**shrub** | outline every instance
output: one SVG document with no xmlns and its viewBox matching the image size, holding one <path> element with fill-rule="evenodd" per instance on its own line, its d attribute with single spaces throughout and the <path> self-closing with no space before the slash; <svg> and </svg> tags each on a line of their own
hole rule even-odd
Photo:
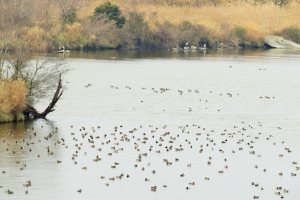
<svg viewBox="0 0 300 200">
<path fill-rule="evenodd" d="M 15 115 L 18 113 L 22 112 L 26 105 L 26 95 L 28 94 L 28 90 L 26 86 L 25 81 L 18 81 L 20 80 L 15 81 L 11 81 L 7 80 L 9 81 L 0 81 L 0 112 L 4 114 L 8 114 L 11 113 Z"/>
<path fill-rule="evenodd" d="M 95 7 L 94 14 L 94 19 L 98 18 L 99 16 L 104 15 L 110 20 L 114 20 L 116 22 L 116 26 L 119 28 L 122 28 L 125 23 L 125 16 L 121 15 L 121 11 L 120 11 L 118 6 L 117 5 L 113 5 L 109 2 L 107 2 L 103 5 L 101 5 L 96 8 Z"/>
<path fill-rule="evenodd" d="M 77 19 L 76 10 L 75 8 L 72 8 L 71 14 L 67 16 L 66 17 L 65 21 L 63 21 L 67 24 L 73 24 L 76 20 Z"/>
<path fill-rule="evenodd" d="M 288 28 L 282 31 L 282 34 L 281 34 L 284 38 L 292 40 L 292 41 L 297 43 L 300 44 L 300 28 L 293 27 L 289 27 L 291 28 Z"/>
<path fill-rule="evenodd" d="M 234 30 L 235 33 L 242 43 L 243 39 L 244 41 L 247 35 L 247 30 L 246 32 L 245 28 L 240 27 L 236 27 Z"/>
</svg>

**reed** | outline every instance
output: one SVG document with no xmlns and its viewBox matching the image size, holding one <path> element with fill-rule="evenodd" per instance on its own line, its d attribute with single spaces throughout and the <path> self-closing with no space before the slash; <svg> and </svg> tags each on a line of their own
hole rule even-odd
<svg viewBox="0 0 300 200">
<path fill-rule="evenodd" d="M 12 121 L 14 117 L 18 118 L 22 118 L 21 112 L 25 109 L 26 103 L 26 95 L 28 94 L 28 90 L 26 86 L 25 81 L 18 81 L 4 80 L 0 80 L 0 122 L 7 121 Z"/>
<path fill-rule="evenodd" d="M 194 25 L 202 25 L 211 38 L 230 39 L 234 33 L 235 28 L 240 27 L 245 29 L 247 34 L 245 39 L 251 41 L 261 41 L 268 35 L 279 34 L 290 27 L 300 28 L 300 4 L 296 1 L 291 1 L 287 6 L 281 7 L 275 4 L 271 1 L 262 4 L 257 1 L 234 1 L 230 3 L 223 1 L 219 1 L 219 5 L 215 6 L 212 1 L 184 0 L 149 1 L 129 0 L 112 0 L 111 2 L 118 5 L 124 14 L 128 16 L 128 12 L 136 11 L 140 13 L 144 13 L 145 20 L 149 23 L 153 30 L 157 29 L 158 25 L 162 25 L 166 21 L 174 25 L 178 25 L 185 21 L 189 21 Z M 92 15 L 94 7 L 105 2 L 104 0 L 96 0 L 89 6 L 78 13 L 78 17 L 82 19 Z"/>
</svg>

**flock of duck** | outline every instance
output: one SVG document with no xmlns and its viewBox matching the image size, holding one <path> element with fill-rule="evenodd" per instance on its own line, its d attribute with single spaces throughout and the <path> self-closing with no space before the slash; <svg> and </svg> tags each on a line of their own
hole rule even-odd
<svg viewBox="0 0 300 200">
<path fill-rule="evenodd" d="M 49 158 L 56 153 L 53 147 L 62 146 L 67 149 L 72 148 L 72 154 L 69 156 L 76 168 L 79 164 L 82 170 L 88 170 L 87 163 L 78 163 L 77 158 L 81 156 L 86 156 L 91 151 L 99 153 L 89 162 L 106 162 L 104 156 L 111 156 L 127 150 L 122 144 L 129 143 L 136 152 L 135 164 L 131 167 L 138 168 L 145 171 L 147 167 L 153 166 L 147 158 L 148 154 L 158 154 L 172 151 L 177 152 L 181 152 L 187 149 L 196 149 L 200 154 L 206 151 L 225 153 L 224 146 L 230 142 L 234 142 L 240 145 L 244 144 L 249 149 L 248 154 L 256 154 L 254 143 L 261 138 L 268 140 L 275 136 L 258 133 L 255 136 L 247 134 L 247 129 L 251 129 L 263 126 L 259 122 L 255 125 L 247 124 L 242 122 L 230 128 L 230 130 L 225 128 L 222 132 L 218 132 L 212 129 L 209 130 L 201 125 L 193 124 L 178 125 L 178 131 L 172 132 L 168 131 L 167 125 L 159 126 L 151 125 L 147 125 L 148 131 L 137 131 L 140 129 L 144 130 L 142 125 L 128 129 L 123 129 L 123 125 L 117 125 L 112 128 L 110 133 L 101 131 L 101 126 L 85 128 L 84 126 L 76 126 L 70 125 L 70 131 L 69 135 L 64 135 L 60 140 L 52 140 L 53 135 L 61 134 L 57 128 L 42 138 L 36 136 L 44 135 L 44 133 L 36 132 L 34 128 L 25 130 L 25 134 L 31 134 L 31 136 L 22 140 L 16 140 L 14 147 L 3 138 L 1 147 L 5 146 L 7 152 L 11 152 L 12 155 L 23 153 L 32 153 L 31 146 L 38 142 L 44 142 L 46 145 L 46 154 Z M 108 186 L 117 179 L 129 178 L 136 175 L 134 174 L 121 173 L 109 178 L 103 175 L 98 179 L 109 180 L 103 185 Z M 274 189 L 275 194 L 282 198 L 289 193 L 289 189 L 279 186 Z M 222 174 L 226 172 L 231 166 L 225 162 L 227 162 L 225 155 L 222 159 L 224 169 L 214 172 Z M 166 158 L 161 161 L 168 165 L 175 165 L 182 160 L 178 158 L 171 160 Z M 149 188 L 153 192 L 157 191 L 159 187 L 168 188 L 167 184 L 163 183 L 157 183 Z M 291 163 L 291 177 L 298 176 L 292 169 L 299 170 L 296 160 Z M 200 161 L 206 163 L 209 167 L 213 162 L 213 155 Z M 184 189 L 189 190 L 195 187 L 196 183 L 187 181 Z M 165 88 L 161 88 L 157 90 L 152 87 L 152 91 L 156 93 L 165 93 L 171 89 Z M 115 161 L 110 167 L 112 171 L 119 166 L 128 163 L 122 163 Z M 20 165 L 20 170 L 24 170 L 28 167 L 27 164 L 16 161 L 16 165 Z M 237 149 L 232 149 L 230 153 L 234 154 L 238 151 L 242 151 L 246 148 L 241 146 Z M 260 187 L 260 191 L 265 189 L 258 183 L 252 182 L 248 184 L 256 187 Z M 196 136 L 195 141 L 188 140 L 187 134 L 193 134 Z M 35 152 L 37 158 L 45 156 L 45 152 Z M 14 132 L 12 131 L 7 131 L 7 137 L 14 138 Z M 86 152 L 82 152 L 83 144 L 90 144 L 89 149 L 85 148 Z M 291 148 L 282 147 L 284 152 L 288 153 L 292 152 Z M 23 186 L 27 188 L 31 186 L 31 182 L 29 179 Z M 7 187 L 5 191 L 8 195 L 15 193 Z M 58 164 L 64 164 L 65 160 L 54 160 Z M 83 193 L 84 189 L 78 188 L 74 192 Z M 149 173 L 155 174 L 159 169 L 152 169 Z M 210 177 L 204 176 L 203 181 L 209 181 Z M 190 126 L 199 131 L 196 132 L 189 130 Z M 191 168 L 192 163 L 185 163 L 186 167 Z M 192 92 L 199 93 L 199 90 L 189 90 L 186 92 Z M 184 143 L 180 143 L 178 139 L 184 137 Z M 2 171 L 2 178 L 5 178 L 6 171 Z M 178 93 L 181 95 L 185 92 L 178 89 Z M 183 173 L 176 175 L 182 177 L 187 176 Z M 145 159 L 147 164 L 139 166 Z M 262 169 L 261 173 L 267 173 L 267 169 Z M 278 172 L 278 176 L 284 176 L 283 172 Z M 254 195 L 252 199 L 258 199 L 259 195 Z M 144 181 L 150 181 L 151 178 L 145 177 Z M 236 139 L 238 135 L 244 139 Z M 24 194 L 29 194 L 28 188 Z M 120 89 L 112 85 L 111 88 Z M 233 95 L 227 92 L 228 97 Z M 102 148 L 107 145 L 111 148 Z M 93 86 L 89 83 L 86 87 Z M 283 152 L 278 156 L 283 157 Z M 256 164 L 255 169 L 260 168 Z M 127 90 L 132 87 L 126 86 Z M 218 140 L 221 136 L 224 139 Z M 284 141 L 281 141 L 282 145 L 284 145 Z M 190 107 L 189 112 L 193 111 Z M 263 156 L 259 153 L 258 157 Z"/>
</svg>

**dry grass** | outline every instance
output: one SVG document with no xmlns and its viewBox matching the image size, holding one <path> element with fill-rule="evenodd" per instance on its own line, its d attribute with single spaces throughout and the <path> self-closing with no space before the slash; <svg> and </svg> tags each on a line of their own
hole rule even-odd
<svg viewBox="0 0 300 200">
<path fill-rule="evenodd" d="M 15 115 L 23 111 L 26 105 L 26 96 L 28 92 L 28 90 L 25 84 L 25 81 L 1 81 L 0 79 L 0 112 L 4 114 L 9 114 L 11 113 Z"/>
<path fill-rule="evenodd" d="M 289 3 L 289 5 L 281 8 L 272 2 L 268 2 L 265 4 L 254 4 L 253 2 L 237 1 L 230 3 L 224 3 L 224 1 L 218 1 L 222 3 L 215 7 L 210 1 L 182 0 L 178 0 L 160 1 L 163 2 L 168 2 L 168 4 L 164 3 L 158 3 L 159 1 L 150 0 L 146 1 L 130 0 L 113 0 L 110 2 L 117 4 L 126 16 L 129 12 L 136 11 L 145 14 L 145 19 L 153 30 L 156 30 L 158 24 L 163 24 L 166 20 L 172 24 L 177 25 L 184 21 L 188 21 L 195 25 L 201 25 L 208 31 L 211 38 L 229 39 L 232 35 L 233 31 L 236 27 L 243 27 L 247 32 L 246 39 L 250 41 L 258 41 L 262 40 L 268 35 L 272 35 L 276 33 L 280 33 L 285 29 L 293 26 L 294 27 L 300 28 L 300 4 L 294 1 Z M 96 0 L 89 6 L 78 13 L 78 18 L 84 18 L 92 15 L 95 7 L 106 2 L 103 0 Z M 196 5 L 197 2 L 207 3 L 199 7 L 190 5 Z"/>
</svg>

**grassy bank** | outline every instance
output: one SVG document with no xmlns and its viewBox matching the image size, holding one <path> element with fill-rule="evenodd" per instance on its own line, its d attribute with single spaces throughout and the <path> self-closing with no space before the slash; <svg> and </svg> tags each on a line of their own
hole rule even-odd
<svg viewBox="0 0 300 200">
<path fill-rule="evenodd" d="M 61 46 L 65 46 L 69 49 L 119 48 L 126 48 L 130 49 L 139 48 L 162 48 L 182 47 L 187 41 L 191 45 L 197 46 L 220 47 L 262 47 L 265 36 L 272 35 L 283 36 L 296 42 L 300 43 L 300 2 L 296 0 L 248 0 L 244 1 L 238 0 L 170 0 L 163 1 L 153 0 L 110 0 L 112 4 L 117 6 L 125 18 L 125 24 L 121 26 L 116 26 L 116 22 L 104 13 L 95 17 L 95 8 L 104 4 L 107 0 L 70 0 L 65 2 L 76 2 L 73 7 L 69 7 L 70 15 L 66 15 L 66 9 L 63 13 L 57 1 L 42 1 L 32 0 L 31 15 L 28 23 L 24 23 L 23 36 L 22 40 L 37 40 L 36 45 L 40 48 L 55 50 Z"/>
<path fill-rule="evenodd" d="M 26 97 L 28 90 L 26 86 L 24 81 L 23 81 L 22 81 L 0 80 L 0 123 L 6 122 L 19 121 L 23 121 L 25 118 L 22 112 L 24 109 L 26 105 Z"/>
<path fill-rule="evenodd" d="M 281 6 L 271 1 L 200 1 L 194 0 L 186 1 L 182 0 L 164 1 L 112 0 L 111 2 L 119 7 L 126 19 L 126 23 L 121 29 L 116 27 L 113 22 L 102 19 L 96 22 L 90 22 L 96 7 L 107 2 L 102 0 L 95 0 L 86 7 L 77 12 L 73 23 L 62 24 L 60 15 L 56 7 L 49 7 L 48 13 L 53 13 L 53 15 L 39 18 L 49 22 L 52 28 L 48 33 L 53 39 L 55 46 L 64 45 L 72 49 L 93 48 L 97 47 L 108 48 L 159 48 L 180 47 L 188 41 L 191 45 L 200 46 L 204 44 L 210 47 L 236 47 L 240 46 L 259 47 L 263 45 L 264 38 L 269 35 L 280 35 L 295 41 L 300 34 L 300 3 L 296 1 L 291 1 Z M 42 21 L 38 25 L 44 30 Z"/>
</svg>

